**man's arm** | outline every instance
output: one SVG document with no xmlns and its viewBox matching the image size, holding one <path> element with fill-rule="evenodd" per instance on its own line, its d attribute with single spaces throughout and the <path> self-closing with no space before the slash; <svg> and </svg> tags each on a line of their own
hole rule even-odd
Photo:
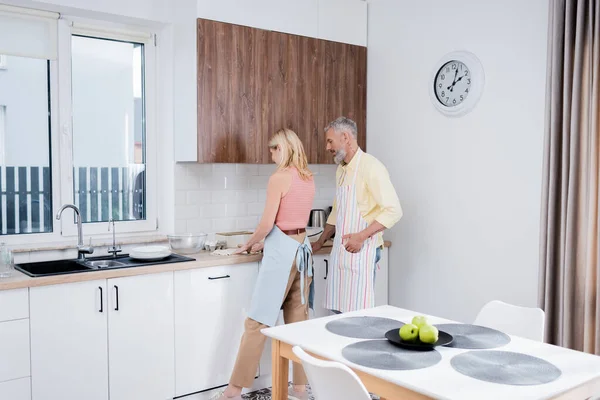
<svg viewBox="0 0 600 400">
<path fill-rule="evenodd" d="M 318 240 L 312 243 L 312 247 L 313 253 L 321 249 L 325 242 L 331 238 L 335 232 L 336 219 L 337 215 L 337 202 L 335 197 L 332 206 L 332 210 L 327 220 L 326 225 L 323 232 L 320 236 Z"/>
<path fill-rule="evenodd" d="M 364 241 L 376 234 L 390 228 L 398 222 L 402 216 L 402 211 L 398 197 L 391 181 L 387 170 L 383 164 L 376 162 L 370 170 L 367 179 L 367 187 L 371 195 L 381 210 L 372 223 L 366 228 L 360 232 L 353 234 L 345 235 L 343 238 L 347 251 L 352 252 L 357 252 L 361 250 Z"/>
</svg>

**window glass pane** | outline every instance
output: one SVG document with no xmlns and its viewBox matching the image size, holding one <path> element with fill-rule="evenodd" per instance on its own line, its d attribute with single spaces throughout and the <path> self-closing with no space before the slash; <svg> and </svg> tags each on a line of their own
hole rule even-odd
<svg viewBox="0 0 600 400">
<path fill-rule="evenodd" d="M 146 218 L 145 159 L 144 78 L 144 48 L 142 44 L 73 35 L 72 44 L 73 148 L 75 204 L 79 207 L 84 222 L 116 221 L 141 220 Z"/>
<path fill-rule="evenodd" d="M 50 158 L 50 112 L 49 61 L 13 56 L 0 56 L 0 235 L 52 232 L 52 198 Z"/>
</svg>

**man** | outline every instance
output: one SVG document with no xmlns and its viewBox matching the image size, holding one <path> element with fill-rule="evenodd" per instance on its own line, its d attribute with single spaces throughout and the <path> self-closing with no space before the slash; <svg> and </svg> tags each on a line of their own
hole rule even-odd
<svg viewBox="0 0 600 400">
<path fill-rule="evenodd" d="M 379 160 L 359 148 L 357 140 L 357 124 L 347 117 L 341 117 L 330 123 L 325 129 L 326 139 L 326 148 L 333 156 L 335 162 L 339 165 L 336 174 L 337 189 L 332 211 L 328 219 L 327 224 L 319 240 L 313 243 L 313 251 L 317 251 L 335 234 L 330 263 L 325 302 L 325 307 L 336 313 L 352 311 L 374 307 L 375 303 L 374 289 L 375 271 L 384 242 L 382 232 L 396 224 L 402 216 L 402 211 L 398 197 L 389 177 L 388 171 Z"/>
</svg>

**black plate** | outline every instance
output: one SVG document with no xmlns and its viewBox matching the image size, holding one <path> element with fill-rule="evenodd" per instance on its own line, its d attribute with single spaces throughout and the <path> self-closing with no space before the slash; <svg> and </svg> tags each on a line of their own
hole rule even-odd
<svg viewBox="0 0 600 400">
<path fill-rule="evenodd" d="M 410 342 L 404 341 L 400 338 L 399 333 L 399 329 L 393 329 L 386 332 L 385 336 L 387 340 L 396 345 L 407 349 L 425 351 L 429 350 L 433 350 L 437 346 L 441 346 L 449 344 L 453 341 L 452 335 L 442 331 L 438 331 L 438 341 L 432 344 L 427 344 L 422 342 L 418 340 L 414 342 Z"/>
</svg>

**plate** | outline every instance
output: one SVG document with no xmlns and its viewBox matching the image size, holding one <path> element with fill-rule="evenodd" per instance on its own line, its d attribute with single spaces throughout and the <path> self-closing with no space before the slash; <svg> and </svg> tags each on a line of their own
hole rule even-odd
<svg viewBox="0 0 600 400">
<path fill-rule="evenodd" d="M 169 257 L 172 253 L 168 247 L 164 246 L 148 246 L 146 247 L 138 247 L 131 250 L 129 254 L 130 257 L 136 259 L 147 261 L 154 261 L 163 259 Z"/>
<path fill-rule="evenodd" d="M 399 328 L 397 329 L 393 329 L 386 332 L 385 336 L 387 340 L 396 345 L 407 349 L 423 351 L 433 350 L 437 346 L 441 346 L 449 344 L 453 341 L 453 336 L 443 331 L 438 331 L 438 341 L 432 344 L 424 343 L 418 340 L 415 342 L 408 342 L 401 339 L 399 335 Z"/>
</svg>

